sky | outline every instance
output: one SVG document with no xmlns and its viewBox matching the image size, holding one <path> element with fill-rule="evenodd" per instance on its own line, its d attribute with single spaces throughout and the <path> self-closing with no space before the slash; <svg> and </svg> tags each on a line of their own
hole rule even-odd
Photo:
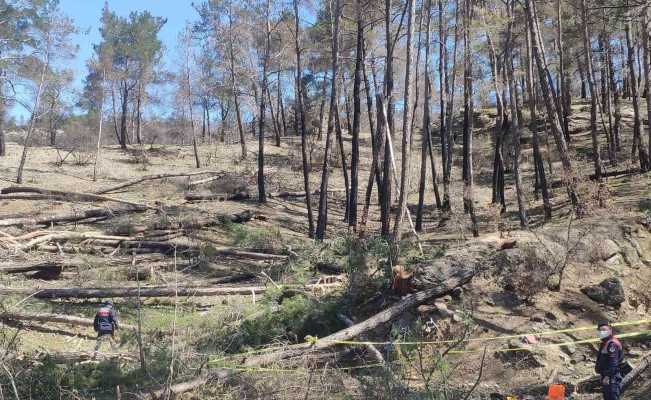
<svg viewBox="0 0 651 400">
<path fill-rule="evenodd" d="M 108 0 L 110 10 L 121 16 L 128 16 L 130 12 L 147 10 L 155 16 L 167 18 L 167 22 L 161 30 L 160 37 L 166 49 L 164 61 L 167 66 L 174 66 L 173 59 L 175 53 L 177 36 L 184 28 L 186 21 L 195 21 L 198 16 L 192 5 L 192 1 L 188 0 Z M 60 0 L 60 8 L 64 14 L 72 18 L 79 31 L 73 38 L 74 44 L 78 44 L 79 48 L 76 58 L 71 62 L 70 68 L 74 70 L 75 82 L 75 89 L 82 89 L 83 81 L 87 71 L 86 62 L 93 54 L 93 45 L 100 42 L 99 25 L 104 4 L 104 0 Z M 16 107 L 13 113 L 17 116 L 28 117 L 27 112 L 21 107 Z"/>
</svg>

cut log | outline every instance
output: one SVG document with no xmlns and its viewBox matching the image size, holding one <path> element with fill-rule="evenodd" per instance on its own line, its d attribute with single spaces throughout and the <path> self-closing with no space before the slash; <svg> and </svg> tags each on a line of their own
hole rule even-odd
<svg viewBox="0 0 651 400">
<path fill-rule="evenodd" d="M 126 214 L 145 211 L 145 208 L 135 207 L 125 207 L 123 208 L 99 208 L 80 211 L 75 211 L 64 214 L 35 217 L 22 217 L 0 220 L 0 227 L 33 225 L 44 225 L 59 224 L 77 222 L 88 219 L 107 219 Z"/>
<path fill-rule="evenodd" d="M 179 395 L 199 388 L 207 384 L 212 381 L 226 381 L 235 375 L 236 371 L 225 369 L 215 369 L 217 370 L 212 370 L 208 373 L 188 381 L 175 384 L 168 387 L 167 386 L 141 394 L 139 398 L 150 400 L 175 399 Z"/>
<path fill-rule="evenodd" d="M 132 186 L 136 185 L 143 182 L 151 180 L 155 180 L 178 177 L 185 177 L 194 176 L 213 173 L 218 173 L 214 171 L 200 171 L 198 172 L 179 173 L 171 174 L 162 174 L 145 176 L 143 177 L 114 186 L 97 191 L 96 194 L 104 194 L 112 192 Z"/>
<path fill-rule="evenodd" d="M 379 350 L 372 344 L 367 344 L 366 346 L 369 351 L 378 362 L 383 363 L 385 362 L 384 358 Z M 337 315 L 338 319 L 342 321 L 346 326 L 350 327 L 354 326 L 354 322 L 347 316 L 338 312 Z M 360 339 L 367 341 L 366 335 L 360 335 Z"/>
<path fill-rule="evenodd" d="M 441 277 L 441 282 L 432 286 L 428 289 L 405 297 L 394 305 L 360 323 L 334 333 L 318 340 L 314 343 L 304 343 L 287 346 L 282 350 L 254 356 L 244 361 L 246 365 L 266 365 L 280 360 L 302 356 L 309 351 L 328 349 L 337 345 L 337 341 L 350 340 L 396 318 L 401 315 L 407 310 L 433 298 L 443 296 L 451 292 L 454 288 L 462 286 L 470 281 L 479 270 L 470 268 L 457 270 L 446 278 Z"/>
<path fill-rule="evenodd" d="M 47 360 L 55 364 L 63 364 L 83 362 L 98 362 L 106 360 L 118 359 L 129 360 L 133 361 L 138 360 L 137 355 L 126 353 L 108 353 L 96 352 L 98 353 L 90 352 L 57 352 L 53 353 L 45 352 L 37 355 L 37 360 L 43 361 Z"/>
<path fill-rule="evenodd" d="M 192 181 L 188 183 L 188 187 L 192 187 L 212 182 L 224 178 L 224 177 L 225 176 L 222 174 L 215 176 L 195 181 Z"/>
<path fill-rule="evenodd" d="M 46 313 L 19 313 L 7 311 L 0 313 L 0 319 L 4 320 L 21 321 L 33 321 L 51 323 L 56 323 L 74 326 L 93 327 L 94 320 L 90 318 L 85 318 L 65 315 Z M 120 323 L 120 329 L 129 330 L 135 330 L 136 327 L 128 324 Z"/>
<path fill-rule="evenodd" d="M 37 289 L 0 287 L 0 295 L 14 295 L 29 296 L 42 299 L 65 299 L 112 298 L 138 297 L 138 287 L 90 288 L 51 288 Z M 241 295 L 258 295 L 266 292 L 268 288 L 259 286 L 203 287 L 189 287 L 181 286 L 177 288 L 170 286 L 145 287 L 140 287 L 140 297 L 172 297 L 176 295 L 180 297 L 199 297 Z M 342 287 L 338 284 L 331 284 L 306 285 L 304 289 L 315 291 Z"/>
<path fill-rule="evenodd" d="M 10 274 L 32 272 L 48 271 L 52 270 L 57 271 L 61 273 L 65 266 L 61 263 L 55 262 L 45 262 L 41 263 L 32 265 L 19 265 L 15 263 L 8 266 L 4 265 L 0 266 L 0 273 Z"/>
<path fill-rule="evenodd" d="M 105 241 L 117 241 L 118 243 L 122 241 L 132 241 L 136 239 L 132 237 L 114 236 L 104 235 L 98 232 L 80 232 L 66 231 L 64 232 L 57 232 L 41 236 L 21 245 L 17 246 L 17 250 L 28 250 L 34 248 L 40 244 L 54 241 L 55 242 L 75 240 L 84 240 L 93 239 Z"/>
<path fill-rule="evenodd" d="M 154 208 L 143 204 L 131 202 L 110 197 L 93 194 L 70 192 L 38 188 L 34 187 L 13 186 L 0 190 L 0 195 L 9 194 L 24 193 L 37 194 L 46 198 L 55 199 L 60 201 L 79 202 L 114 202 L 131 206 L 132 207 L 141 209 Z"/>
<path fill-rule="evenodd" d="M 648 352 L 641 358 L 639 362 L 624 378 L 622 382 L 621 390 L 624 391 L 647 369 L 651 366 L 651 352 Z"/>
<path fill-rule="evenodd" d="M 250 199 L 250 195 L 246 192 L 230 193 L 223 193 L 219 194 L 207 193 L 201 193 L 187 192 L 184 197 L 188 201 L 237 201 L 246 200 Z"/>
<path fill-rule="evenodd" d="M 306 191 L 281 191 L 279 192 L 269 193 L 268 196 L 270 198 L 297 198 L 306 196 Z M 326 191 L 329 194 L 340 193 L 345 192 L 345 189 L 334 189 Z M 316 190 L 312 192 L 311 191 L 311 195 L 315 196 L 320 194 L 320 190 Z"/>
</svg>

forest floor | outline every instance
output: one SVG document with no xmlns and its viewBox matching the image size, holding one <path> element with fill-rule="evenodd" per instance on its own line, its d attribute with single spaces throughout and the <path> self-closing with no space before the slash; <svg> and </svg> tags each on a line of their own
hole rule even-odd
<svg viewBox="0 0 651 400">
<path fill-rule="evenodd" d="M 300 342 L 308 335 L 322 337 L 344 327 L 332 309 L 344 310 L 359 322 L 401 298 L 389 292 L 383 274 L 383 243 L 374 236 L 379 230 L 379 212 L 374 191 L 362 264 L 370 286 L 359 290 L 352 283 L 356 256 L 344 218 L 345 198 L 338 151 L 333 157 L 327 242 L 320 246 L 307 240 L 307 214 L 304 198 L 272 197 L 264 204 L 257 203 L 255 151 L 241 161 L 239 144 L 212 143 L 199 146 L 203 175 L 148 180 L 104 195 L 115 199 L 152 206 L 143 212 L 45 226 L 1 224 L 13 218 L 52 216 L 120 205 L 114 202 L 83 202 L 60 198 L 0 199 L 0 288 L 27 289 L 1 298 L 3 313 L 46 313 L 93 318 L 99 299 L 42 299 L 24 294 L 50 288 L 114 288 L 137 287 L 133 272 L 143 270 L 143 287 L 266 287 L 266 294 L 142 298 L 141 321 L 149 369 L 146 377 L 139 373 L 137 336 L 127 329 L 121 332 L 119 352 L 130 355 L 118 364 L 112 362 L 72 364 L 63 369 L 48 369 L 52 383 L 70 398 L 115 398 L 115 387 L 121 384 L 124 395 L 164 381 L 172 369 L 175 381 L 183 381 L 232 354 L 264 347 Z M 418 238 L 426 254 L 416 255 L 415 236 L 407 235 L 406 256 L 400 261 L 410 267 L 479 241 L 508 242 L 537 246 L 567 264 L 559 291 L 536 287 L 536 273 L 493 266 L 464 286 L 462 293 L 427 302 L 368 335 L 371 340 L 436 341 L 473 337 L 473 341 L 461 343 L 443 359 L 438 358 L 450 343 L 379 346 L 400 368 L 344 369 L 373 363 L 368 354 L 337 348 L 342 354 L 333 362 L 297 366 L 292 372 L 281 364 L 269 369 L 240 369 L 236 384 L 220 382 L 197 389 L 193 398 L 428 398 L 430 391 L 456 393 L 471 388 L 482 370 L 475 395 L 530 393 L 530 388 L 555 380 L 575 382 L 592 375 L 596 343 L 573 343 L 595 337 L 595 322 L 605 319 L 619 322 L 646 321 L 617 328 L 620 334 L 635 334 L 623 340 L 628 358 L 634 365 L 651 347 L 651 173 L 622 173 L 605 179 L 605 191 L 587 177 L 592 170 L 588 104 L 575 103 L 570 126 L 572 156 L 580 176 L 580 193 L 587 205 L 585 218 L 575 219 L 563 187 L 552 189 L 553 220 L 543 222 L 542 201 L 535 194 L 530 133 L 523 138 L 522 170 L 531 230 L 520 231 L 512 175 L 507 171 L 507 214 L 491 204 L 492 142 L 492 110 L 477 110 L 474 150 L 475 200 L 481 237 L 473 240 L 462 205 L 461 136 L 457 137 L 451 184 L 452 213 L 445 217 L 436 209 L 428 175 L 424 229 Z M 59 163 L 66 152 L 49 147 L 30 148 L 23 186 L 89 194 L 149 175 L 196 173 L 191 146 L 143 145 L 125 151 L 113 146 L 103 146 L 97 181 L 93 181 L 93 155 L 75 152 Z M 48 354 L 92 351 L 96 341 L 91 327 L 43 322 L 4 319 L 0 343 L 24 362 Z M 268 139 L 265 150 L 267 192 L 303 191 L 299 138 L 287 137 L 278 148 Z M 118 246 L 110 239 L 52 239 L 18 250 L 28 240 L 63 231 L 172 243 L 173 250 L 154 252 Z M 618 308 L 597 304 L 580 291 L 611 276 L 621 280 L 627 298 Z M 619 164 L 608 164 L 604 134 L 600 136 L 606 172 L 625 171 L 636 167 L 628 161 L 631 145 L 632 111 L 625 106 Z M 6 157 L 0 158 L 0 188 L 12 187 L 22 146 L 9 142 Z M 21 376 L 52 367 L 48 364 L 19 364 L 15 380 L 47 398 L 52 392 Z M 63 266 L 54 277 L 5 272 L 10 268 L 48 262 Z M 138 299 L 114 297 L 122 323 L 138 325 Z M 413 144 L 409 207 L 415 215 L 420 153 L 418 133 Z M 549 182 L 560 181 L 561 168 L 551 137 L 543 149 Z M 369 134 L 362 136 L 360 203 L 368 180 L 371 153 Z M 623 399 L 648 399 L 651 392 L 651 373 L 646 373 Z M 244 223 L 222 222 L 190 228 L 191 222 L 247 212 L 254 218 Z M 240 200 L 187 201 L 187 194 L 249 195 Z M 320 144 L 316 144 L 310 179 L 312 190 L 316 190 L 321 176 Z M 538 342 L 526 350 L 503 352 L 510 347 L 521 347 L 520 337 L 532 333 Z M 299 294 L 287 295 L 281 285 L 297 285 Z M 223 249 L 245 251 L 256 255 L 219 253 Z M 219 178 L 206 184 L 191 184 L 212 175 Z M 598 394 L 581 394 L 574 398 L 597 399 Z M 341 282 L 335 290 L 321 282 Z M 565 330 L 555 335 L 539 335 L 552 330 Z M 344 135 L 345 148 L 350 149 L 350 136 Z M 510 341 L 489 338 L 514 335 Z M 264 254 L 285 255 L 288 259 L 268 257 Z M 258 148 L 250 136 L 249 149 Z"/>
</svg>

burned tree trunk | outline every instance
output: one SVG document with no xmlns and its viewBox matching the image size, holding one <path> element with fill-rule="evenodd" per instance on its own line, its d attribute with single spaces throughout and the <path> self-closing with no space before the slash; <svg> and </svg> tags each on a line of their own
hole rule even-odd
<svg viewBox="0 0 651 400">
<path fill-rule="evenodd" d="M 324 240 L 327 224 L 327 208 L 328 206 L 327 195 L 329 175 L 329 162 L 331 147 L 331 138 L 334 127 L 333 123 L 335 118 L 337 91 L 339 40 L 339 28 L 341 9 L 340 0 L 336 0 L 333 18 L 331 67 L 332 71 L 331 89 L 330 104 L 325 146 L 321 181 L 317 224 L 315 236 L 317 240 Z"/>
<path fill-rule="evenodd" d="M 552 92 L 553 88 L 550 82 L 550 76 L 545 57 L 545 53 L 543 44 L 537 21 L 537 14 L 535 8 L 535 3 L 531 0 L 525 0 L 525 9 L 532 41 L 532 51 L 535 58 L 539 76 L 539 82 L 547 111 L 552 132 L 563 167 L 568 195 L 575 209 L 576 215 L 583 215 L 583 206 L 577 192 L 577 178 L 569 154 L 559 115 L 555 106 Z"/>
<path fill-rule="evenodd" d="M 300 42 L 300 28 L 299 23 L 298 0 L 294 0 L 295 26 L 295 40 L 296 62 L 296 83 L 298 112 L 300 121 L 301 139 L 301 149 L 302 159 L 303 179 L 304 189 L 306 194 L 305 199 L 308 217 L 308 233 L 309 237 L 314 237 L 314 221 L 312 209 L 310 190 L 309 177 L 310 168 L 308 164 L 306 123 L 304 106 L 303 102 L 302 79 L 302 66 Z M 279 80 L 278 85 L 281 85 Z"/>
<path fill-rule="evenodd" d="M 472 232 L 475 237 L 479 236 L 478 223 L 475 213 L 474 206 L 473 183 L 473 165 L 472 161 L 473 153 L 473 101 L 472 96 L 473 90 L 473 86 L 471 47 L 471 40 L 470 35 L 473 12 L 472 6 L 473 0 L 464 0 L 464 29 L 463 33 L 464 47 L 464 105 L 463 128 L 463 172 L 464 188 L 463 195 L 464 209 L 470 214 Z"/>
<path fill-rule="evenodd" d="M 591 41 L 586 0 L 581 0 L 582 22 L 582 30 L 584 49 L 584 60 L 586 68 L 586 75 L 590 91 L 591 104 L 590 123 L 591 134 L 592 142 L 593 160 L 595 175 L 598 181 L 601 181 L 602 167 L 600 143 L 597 134 L 597 119 L 598 97 L 598 92 L 595 81 L 593 70 Z"/>
</svg>

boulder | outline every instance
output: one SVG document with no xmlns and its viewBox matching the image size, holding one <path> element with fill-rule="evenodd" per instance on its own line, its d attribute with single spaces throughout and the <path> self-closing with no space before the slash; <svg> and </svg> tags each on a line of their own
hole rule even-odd
<svg viewBox="0 0 651 400">
<path fill-rule="evenodd" d="M 621 280 L 613 277 L 606 279 L 597 285 L 589 286 L 581 288 L 581 292 L 587 296 L 592 300 L 598 303 L 611 306 L 618 306 L 625 301 L 625 292 Z"/>
</svg>

